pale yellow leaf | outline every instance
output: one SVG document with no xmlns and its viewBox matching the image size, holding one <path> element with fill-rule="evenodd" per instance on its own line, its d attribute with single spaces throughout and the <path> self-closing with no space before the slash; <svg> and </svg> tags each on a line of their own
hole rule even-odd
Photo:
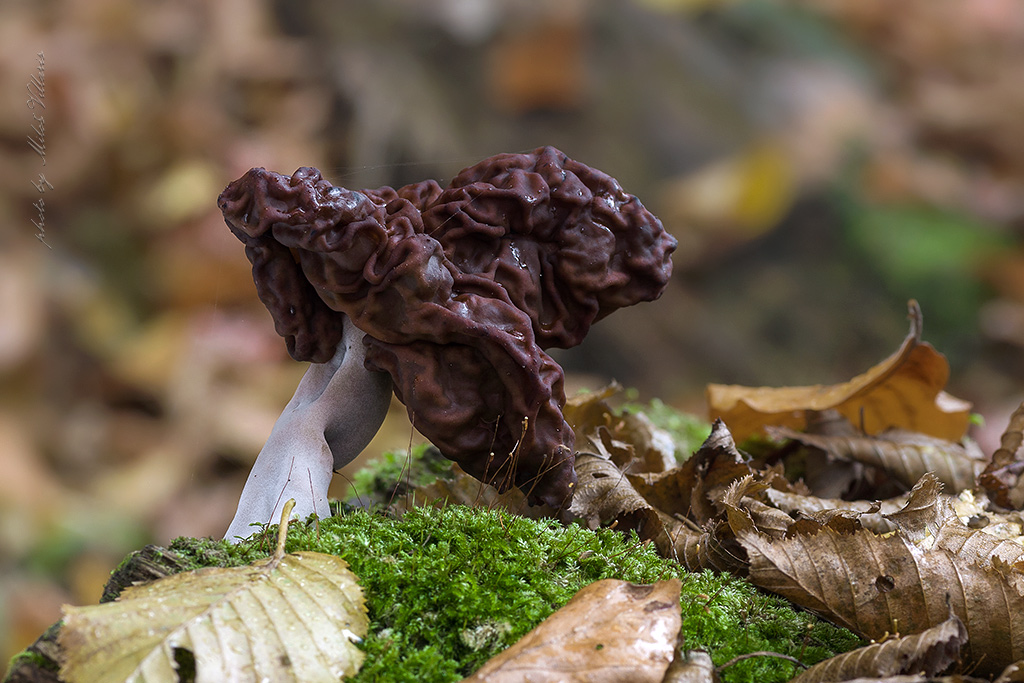
<svg viewBox="0 0 1024 683">
<path fill-rule="evenodd" d="M 210 568 L 179 574 L 125 590 L 116 602 L 86 607 L 64 606 L 64 621 L 59 641 L 67 657 L 60 674 L 69 683 L 102 683 L 128 681 L 155 683 L 178 681 L 177 664 L 185 650 L 195 659 L 196 682 L 245 681 L 336 681 L 359 670 L 364 654 L 354 645 L 369 628 L 362 592 L 344 559 L 311 551 L 284 555 L 281 547 L 273 557 L 242 568 Z"/>
</svg>

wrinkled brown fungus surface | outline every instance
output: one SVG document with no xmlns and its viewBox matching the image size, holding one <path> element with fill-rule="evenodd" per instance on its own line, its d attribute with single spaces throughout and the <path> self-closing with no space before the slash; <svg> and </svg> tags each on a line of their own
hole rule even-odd
<svg viewBox="0 0 1024 683">
<path fill-rule="evenodd" d="M 575 481 L 572 431 L 562 417 L 564 372 L 543 349 L 579 345 L 592 324 L 618 308 L 659 297 L 668 283 L 675 241 L 651 213 L 611 177 L 546 146 L 528 154 L 498 154 L 460 172 L 445 189 L 431 180 L 399 188 L 353 191 L 330 185 L 315 168 L 301 168 L 290 177 L 255 168 L 225 189 L 218 202 L 232 231 L 245 245 L 260 296 L 295 359 L 321 363 L 331 359 L 341 339 L 346 315 L 364 334 L 366 370 L 388 372 L 417 429 L 473 476 L 502 488 L 517 484 L 533 499 L 561 508 L 571 498 Z"/>
</svg>

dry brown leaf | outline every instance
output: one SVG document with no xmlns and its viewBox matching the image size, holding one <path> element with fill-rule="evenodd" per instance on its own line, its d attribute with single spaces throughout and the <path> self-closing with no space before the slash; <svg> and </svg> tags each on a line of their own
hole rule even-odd
<svg viewBox="0 0 1024 683">
<path fill-rule="evenodd" d="M 852 460 L 881 469 L 905 486 L 913 486 L 925 472 L 931 472 L 954 493 L 975 486 L 976 478 L 984 468 L 984 463 L 974 457 L 962 444 L 903 430 L 888 430 L 876 436 L 824 436 L 802 433 L 783 427 L 769 429 L 772 436 L 787 438 L 820 450 L 833 457 L 843 460 Z"/>
<path fill-rule="evenodd" d="M 664 531 L 653 539 L 661 554 L 679 562 L 692 571 L 708 568 L 744 574 L 746 562 L 743 552 L 716 506 L 734 481 L 750 474 L 752 470 L 736 447 L 729 430 L 720 420 L 712 426 L 712 432 L 695 454 L 680 466 L 665 473 L 626 475 L 635 490 L 657 511 Z"/>
<path fill-rule="evenodd" d="M 980 530 L 973 530 L 963 524 L 954 515 L 943 525 L 934 541 L 934 547 L 944 549 L 966 563 L 971 563 L 981 567 L 998 569 L 1018 592 L 1024 595 L 1024 552 L 1024 547 L 1017 541 L 996 538 Z"/>
<path fill-rule="evenodd" d="M 990 463 L 978 478 L 979 484 L 985 488 L 997 504 L 1003 507 L 1016 510 L 1024 509 L 1024 478 L 1020 477 L 1024 469 L 1024 402 L 1012 415 L 1002 436 L 1000 447 L 994 452 Z"/>
<path fill-rule="evenodd" d="M 580 392 L 566 400 L 562 415 L 573 428 L 578 442 L 582 444 L 586 438 L 600 426 L 609 427 L 612 423 L 612 415 L 613 411 L 607 401 L 622 390 L 621 386 L 614 382 L 596 391 L 588 392 Z"/>
<path fill-rule="evenodd" d="M 1024 599 L 1005 577 L 1011 570 L 1005 566 L 983 567 L 965 562 L 944 549 L 923 550 L 896 534 L 880 536 L 869 531 L 841 534 L 823 528 L 818 534 L 797 536 L 775 542 L 750 531 L 737 536 L 750 558 L 750 581 L 865 637 L 878 640 L 896 632 L 914 634 L 939 624 L 948 617 L 949 607 L 966 625 L 970 639 L 963 652 L 965 665 L 976 666 L 979 673 L 992 674 L 1024 656 Z"/>
<path fill-rule="evenodd" d="M 636 492 L 629 480 L 611 461 L 589 453 L 581 453 L 576 455 L 577 488 L 569 509 L 572 514 L 585 521 L 590 528 L 613 525 L 617 529 L 625 531 L 633 529 L 644 539 L 654 538 L 663 532 L 661 522 L 656 512 L 641 495 Z"/>
<path fill-rule="evenodd" d="M 607 401 L 621 390 L 620 386 L 614 383 L 598 391 L 578 395 L 568 400 L 563 410 L 564 417 L 574 430 L 578 450 L 590 449 L 609 458 L 622 469 L 633 473 L 652 472 L 663 472 L 676 467 L 675 446 L 670 433 L 654 425 L 643 413 L 630 413 L 614 410 Z"/>
<path fill-rule="evenodd" d="M 861 528 L 858 512 L 841 509 L 820 510 L 806 514 L 798 513 L 795 518 L 778 508 L 763 502 L 761 498 L 768 500 L 766 493 L 771 484 L 766 480 L 750 475 L 733 483 L 721 500 L 720 505 L 725 511 L 728 525 L 734 536 L 743 531 L 756 531 L 775 540 L 799 534 L 818 533 L 824 526 L 840 533 L 851 533 Z"/>
<path fill-rule="evenodd" d="M 949 498 L 941 496 L 942 483 L 932 473 L 926 473 L 914 486 L 905 504 L 899 511 L 886 515 L 886 518 L 897 527 L 908 540 L 918 543 L 927 537 L 933 537 L 947 520 L 954 516 Z"/>
<path fill-rule="evenodd" d="M 621 531 L 636 530 L 641 539 L 653 541 L 661 554 L 678 561 L 692 571 L 707 568 L 742 572 L 746 560 L 728 529 L 722 525 L 715 504 L 732 481 L 751 472 L 724 425 L 720 421 L 699 451 L 681 466 L 664 473 L 626 474 L 613 462 L 609 454 L 579 453 L 576 458 L 577 488 L 569 511 L 592 528 L 609 525 Z"/>
<path fill-rule="evenodd" d="M 664 529 L 663 534 L 654 539 L 655 545 L 661 555 L 672 559 L 691 571 L 699 571 L 707 569 L 731 573 L 742 576 L 746 574 L 747 563 L 745 554 L 726 524 L 719 522 L 710 522 L 702 527 L 698 527 L 689 520 L 683 521 L 675 517 L 670 517 L 656 510 Z"/>
<path fill-rule="evenodd" d="M 941 485 L 933 475 L 926 474 L 911 492 L 908 502 L 900 511 L 886 516 L 908 540 L 925 549 L 938 548 L 947 551 L 964 563 L 986 568 L 997 568 L 997 563 L 1015 569 L 1002 572 L 1004 577 L 1024 596 L 1024 574 L 1019 570 L 1024 569 L 1024 546 L 1015 538 L 1005 538 L 992 533 L 988 526 L 982 529 L 972 529 L 963 522 L 956 512 L 952 498 L 941 493 Z"/>
<path fill-rule="evenodd" d="M 737 449 L 730 431 L 722 421 L 716 421 L 712 427 L 712 432 L 695 454 L 680 466 L 662 474 L 629 475 L 630 480 L 636 489 L 651 505 L 667 514 L 688 517 L 699 525 L 719 518 L 714 504 L 732 482 L 753 472 L 744 457 Z"/>
<path fill-rule="evenodd" d="M 897 497 L 881 501 L 868 501 L 864 500 L 850 501 L 839 499 L 829 499 L 770 489 L 764 494 L 773 505 L 790 514 L 797 513 L 805 517 L 816 518 L 820 513 L 838 512 L 856 516 L 862 527 L 880 534 L 889 532 L 895 529 L 895 525 L 886 518 L 885 514 L 898 512 L 907 502 L 910 494 L 904 494 Z"/>
<path fill-rule="evenodd" d="M 795 520 L 787 514 L 776 508 L 767 505 L 751 497 L 766 490 L 769 485 L 751 474 L 732 482 L 720 500 L 720 506 L 725 512 L 727 522 L 734 535 L 744 531 L 758 531 L 772 538 L 783 538 Z"/>
<path fill-rule="evenodd" d="M 472 676 L 463 680 L 467 683 L 517 683 L 527 680 L 541 683 L 584 681 L 591 683 L 630 681 L 661 683 L 672 660 L 681 621 L 680 596 L 681 582 L 676 578 L 649 585 L 639 585 L 612 579 L 606 579 L 588 585 L 559 610 L 512 646 L 489 661 Z"/>
<path fill-rule="evenodd" d="M 776 388 L 710 384 L 706 391 L 712 419 L 722 419 L 728 424 L 736 440 L 740 442 L 770 425 L 787 426 L 800 431 L 805 426 L 808 412 L 835 408 L 855 424 L 862 425 L 866 433 L 875 434 L 894 427 L 908 429 L 951 441 L 959 441 L 967 430 L 970 404 L 945 393 L 943 389 L 949 377 L 949 367 L 945 357 L 928 344 L 921 341 L 922 316 L 918 304 L 913 300 L 909 304 L 911 324 L 909 333 L 896 353 L 862 374 L 842 384 Z"/>
<path fill-rule="evenodd" d="M 962 622 L 953 614 L 947 620 L 936 626 L 917 634 L 871 644 L 853 651 L 845 653 L 821 662 L 804 671 L 789 683 L 823 683 L 859 677 L 876 677 L 915 673 L 933 676 L 944 671 L 959 658 L 960 649 L 967 640 L 967 632 Z"/>
</svg>

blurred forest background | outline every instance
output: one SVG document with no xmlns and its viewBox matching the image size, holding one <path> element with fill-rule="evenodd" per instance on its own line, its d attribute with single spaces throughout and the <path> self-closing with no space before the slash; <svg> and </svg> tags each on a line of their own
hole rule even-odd
<svg viewBox="0 0 1024 683">
<path fill-rule="evenodd" d="M 950 358 L 952 393 L 972 401 L 988 423 L 975 434 L 989 453 L 1024 391 L 1024 17 L 1017 0 L 902 0 L 896 12 L 886 0 L 375 0 L 5 0 L 0 7 L 0 582 L 0 654 L 5 660 L 58 618 L 61 603 L 94 603 L 110 570 L 132 549 L 179 535 L 222 535 L 253 459 L 305 368 L 289 358 L 254 290 L 248 263 L 214 205 L 222 187 L 254 165 L 286 173 L 314 164 L 334 183 L 357 189 L 434 178 L 443 184 L 458 170 L 494 153 L 551 145 L 614 176 L 658 215 L 680 242 L 672 285 L 660 301 L 624 310 L 596 326 L 582 347 L 558 354 L 573 387 L 598 387 L 611 379 L 682 408 L 702 413 L 705 382 L 782 385 L 842 382 L 893 352 L 907 331 L 906 300 L 917 297 L 924 311 L 924 337 Z M 399 406 L 370 451 L 417 442 Z M 45 119 L 45 158 L 29 145 L 35 113 Z M 45 107 L 29 108 L 33 77 L 45 76 Z"/>
</svg>

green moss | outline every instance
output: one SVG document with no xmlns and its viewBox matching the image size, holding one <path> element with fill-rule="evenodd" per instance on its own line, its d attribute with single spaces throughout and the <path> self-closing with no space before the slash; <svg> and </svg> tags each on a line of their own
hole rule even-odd
<svg viewBox="0 0 1024 683">
<path fill-rule="evenodd" d="M 743 580 L 709 572 L 691 574 L 637 541 L 607 529 L 594 532 L 575 526 L 564 527 L 553 520 L 533 521 L 504 512 L 452 506 L 411 510 L 400 520 L 367 511 L 352 511 L 339 517 L 290 525 L 287 551 L 310 550 L 338 555 L 348 562 L 364 587 L 371 626 L 363 645 L 368 657 L 356 681 L 456 681 L 469 674 L 567 602 L 580 588 L 598 579 L 611 577 L 645 584 L 675 575 L 683 580 L 684 633 L 687 647 L 709 649 L 717 665 L 744 651 L 771 650 L 813 662 L 858 645 L 856 637 L 792 609 L 781 599 L 764 595 Z M 177 539 L 170 548 L 198 566 L 237 566 L 270 554 L 276 533 L 272 528 L 237 546 L 211 540 Z M 793 675 L 793 666 L 781 660 L 758 658 L 727 669 L 725 681 L 786 681 Z"/>
<path fill-rule="evenodd" d="M 59 666 L 48 658 L 38 652 L 28 649 L 26 649 L 13 656 L 9 661 L 8 672 L 12 672 L 22 667 L 33 667 L 51 671 L 55 671 L 59 670 Z"/>
<path fill-rule="evenodd" d="M 378 459 L 369 463 L 353 476 L 349 489 L 349 497 L 364 506 L 371 504 L 388 504 L 395 494 L 396 486 L 400 495 L 404 492 L 404 487 L 428 485 L 439 477 L 451 476 L 452 462 L 443 457 L 438 449 L 429 443 L 414 446 L 410 451 L 387 451 Z"/>
<path fill-rule="evenodd" d="M 59 662 L 59 650 L 56 644 L 61 622 L 57 622 L 50 627 L 37 641 L 24 650 L 12 657 L 3 681 L 26 680 L 43 680 L 42 672 L 57 672 L 60 667 Z"/>
</svg>

